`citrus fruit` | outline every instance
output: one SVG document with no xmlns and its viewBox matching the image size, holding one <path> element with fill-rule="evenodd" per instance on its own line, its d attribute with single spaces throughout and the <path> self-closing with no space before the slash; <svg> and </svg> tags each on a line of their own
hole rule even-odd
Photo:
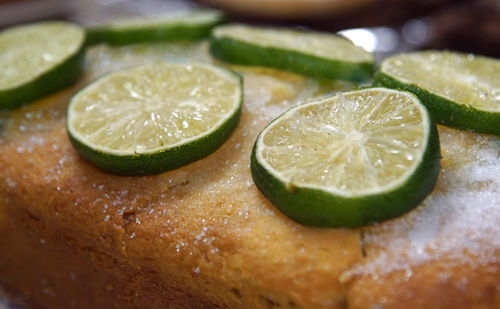
<svg viewBox="0 0 500 309">
<path fill-rule="evenodd" d="M 209 35 L 212 27 L 224 21 L 223 15 L 220 11 L 214 10 L 200 10 L 198 11 L 190 11 L 154 17 L 132 17 L 118 20 L 88 28 L 88 38 L 87 43 L 91 45 L 99 43 L 108 43 L 114 45 L 125 45 L 145 42 L 188 41 L 192 41 L 199 40 Z"/>
<path fill-rule="evenodd" d="M 482 133 L 487 133 L 500 135 L 500 61 L 496 59 L 453 52 L 426 51 L 395 55 L 386 59 L 382 63 L 376 77 L 376 83 L 387 87 L 406 90 L 415 93 L 425 105 L 438 123 L 461 129 Z"/>
<path fill-rule="evenodd" d="M 85 39 L 85 32 L 80 26 L 66 22 L 45 22 L 12 27 L 0 32 L 0 108 L 14 108 L 47 95 L 75 82 L 81 74 L 83 65 L 84 55 L 83 47 Z"/>
<path fill-rule="evenodd" d="M 114 173 L 124 175 L 135 175 L 154 174 L 177 168 L 208 155 L 222 145 L 235 128 L 239 120 L 242 100 L 242 90 L 240 77 L 228 70 L 205 64 L 172 64 L 164 62 L 158 62 L 114 72 L 104 76 L 83 89 L 71 99 L 67 112 L 67 128 L 69 136 L 76 150 L 86 159 L 102 169 Z"/>
<path fill-rule="evenodd" d="M 317 78 L 337 79 L 360 82 L 371 78 L 373 69 L 373 58 L 371 54 L 361 48 L 356 46 L 348 39 L 331 34 L 316 32 L 310 32 L 281 28 L 267 28 L 233 24 L 218 26 L 212 31 L 210 47 L 212 55 L 223 61 L 236 64 L 270 67 L 289 71 Z"/>
<path fill-rule="evenodd" d="M 255 183 L 268 200 L 291 218 L 305 225 L 341 227 L 356 227 L 398 216 L 417 206 L 432 190 L 436 182 L 440 167 L 440 152 L 436 126 L 425 108 L 413 94 L 384 88 L 370 88 L 340 94 L 317 101 L 293 107 L 270 123 L 261 133 L 255 143 L 251 157 L 251 171 Z"/>
</svg>

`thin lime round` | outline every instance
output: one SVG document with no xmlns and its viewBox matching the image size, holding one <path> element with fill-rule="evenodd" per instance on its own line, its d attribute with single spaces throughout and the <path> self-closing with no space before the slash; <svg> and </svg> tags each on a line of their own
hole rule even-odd
<svg viewBox="0 0 500 309">
<path fill-rule="evenodd" d="M 101 43 L 107 43 L 113 45 L 124 45 L 148 42 L 196 41 L 208 37 L 212 28 L 218 24 L 222 23 L 224 19 L 223 15 L 220 11 L 214 10 L 201 10 L 197 11 L 190 11 L 154 17 L 134 17 L 122 19 L 99 25 L 88 28 L 88 38 L 87 43 L 90 45 Z"/>
<path fill-rule="evenodd" d="M 80 26 L 66 22 L 45 22 L 13 27 L 0 32 L 0 108 L 14 108 L 37 99 L 61 89 L 75 82 L 80 76 L 83 69 L 85 32 Z"/>
<path fill-rule="evenodd" d="M 500 135 L 500 60 L 496 59 L 453 52 L 425 51 L 397 55 L 386 59 L 381 63 L 380 70 L 377 74 L 376 79 L 377 84 L 392 88 L 406 90 L 415 93 L 425 105 L 438 123 L 461 129 L 482 133 L 487 133 Z"/>
<path fill-rule="evenodd" d="M 263 194 L 286 215 L 302 224 L 315 226 L 356 227 L 398 216 L 416 207 L 432 190 L 437 180 L 440 167 L 440 153 L 437 129 L 426 109 L 413 94 L 384 88 L 372 88 L 342 93 L 332 97 L 294 107 L 277 118 L 264 129 L 256 140 L 251 158 L 251 170 L 254 181 Z"/>
<path fill-rule="evenodd" d="M 373 58 L 371 54 L 361 48 L 356 46 L 348 39 L 331 34 L 316 32 L 310 32 L 279 28 L 269 28 L 240 25 L 223 25 L 215 28 L 212 33 L 210 46 L 211 54 L 222 61 L 237 64 L 270 67 L 318 78 L 337 79 L 360 82 L 371 78 L 373 71 Z"/>
<path fill-rule="evenodd" d="M 242 101 L 242 89 L 240 77 L 228 70 L 205 64 L 174 64 L 158 62 L 111 73 L 97 80 L 79 92 L 71 99 L 67 112 L 67 131 L 76 150 L 86 159 L 102 169 L 114 173 L 124 175 L 137 175 L 154 174 L 177 168 L 208 155 L 221 146 L 238 124 Z"/>
</svg>

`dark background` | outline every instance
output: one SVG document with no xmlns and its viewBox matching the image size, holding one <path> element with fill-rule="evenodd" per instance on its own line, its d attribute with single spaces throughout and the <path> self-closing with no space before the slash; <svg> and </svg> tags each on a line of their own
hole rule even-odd
<svg viewBox="0 0 500 309">
<path fill-rule="evenodd" d="M 473 53 L 500 58 L 500 0 L 317 0 L 134 0 L 0 0 L 0 29 L 16 24 L 45 19 L 65 19 L 72 20 L 85 24 L 91 24 L 106 21 L 117 16 L 158 14 L 198 7 L 216 7 L 226 11 L 230 21 L 303 27 L 332 32 L 355 28 L 365 28 L 375 36 L 378 46 L 372 47 L 378 58 L 397 52 L 419 49 L 447 49 Z M 293 10 L 293 6 L 299 6 L 301 2 L 306 4 L 298 9 Z M 367 38 L 357 37 L 361 41 Z"/>
</svg>

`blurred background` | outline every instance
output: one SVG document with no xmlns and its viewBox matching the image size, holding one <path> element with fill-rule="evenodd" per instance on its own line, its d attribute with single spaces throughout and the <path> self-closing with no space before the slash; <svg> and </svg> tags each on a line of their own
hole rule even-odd
<svg viewBox="0 0 500 309">
<path fill-rule="evenodd" d="M 378 60 L 390 54 L 419 49 L 448 49 L 485 55 L 500 58 L 500 0 L 200 0 L 196 1 L 192 0 L 0 0 L 0 29 L 20 23 L 49 19 L 62 19 L 71 20 L 87 25 L 104 22 L 119 17 L 134 15 L 156 15 L 202 7 L 214 7 L 225 11 L 230 21 L 300 27 L 340 33 L 366 49 L 375 53 Z"/>
<path fill-rule="evenodd" d="M 391 54 L 420 49 L 447 49 L 473 53 L 500 58 L 500 0 L 196 0 L 0 0 L 0 30 L 17 24 L 50 19 L 61 19 L 74 21 L 87 26 L 104 22 L 120 17 L 136 15 L 152 16 L 203 7 L 213 7 L 226 11 L 229 21 L 280 26 L 288 26 L 318 30 L 341 34 L 349 38 L 357 44 L 374 53 L 377 61 Z M 21 308 L 22 300 L 13 299 L 11 304 L 6 304 L 0 288 L 0 309 L 10 308 Z"/>
</svg>

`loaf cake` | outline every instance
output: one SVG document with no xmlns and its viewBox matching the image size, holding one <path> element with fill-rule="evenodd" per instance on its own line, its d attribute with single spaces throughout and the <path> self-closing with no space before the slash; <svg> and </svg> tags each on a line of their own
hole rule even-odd
<svg viewBox="0 0 500 309">
<path fill-rule="evenodd" d="M 130 46 L 115 49 L 99 46 L 88 51 L 85 77 L 78 85 L 19 109 L 1 114 L 0 125 L 0 281 L 2 286 L 23 295 L 28 308 L 348 308 L 352 309 L 429 308 L 500 308 L 500 142 L 494 137 L 439 127 L 442 156 L 442 169 L 436 189 L 417 209 L 400 218 L 358 229 L 311 228 L 294 222 L 283 215 L 261 195 L 252 180 L 249 167 L 251 149 L 258 133 L 277 115 L 299 102 L 356 86 L 348 83 L 318 81 L 283 72 L 251 68 L 230 67 L 244 76 L 244 106 L 239 126 L 224 145 L 210 156 L 178 169 L 155 176 L 125 177 L 105 173 L 80 158 L 69 142 L 65 126 L 65 111 L 69 98 L 85 84 L 106 72 L 131 65 L 155 60 L 211 62 L 205 43 L 187 45 Z"/>
</svg>

